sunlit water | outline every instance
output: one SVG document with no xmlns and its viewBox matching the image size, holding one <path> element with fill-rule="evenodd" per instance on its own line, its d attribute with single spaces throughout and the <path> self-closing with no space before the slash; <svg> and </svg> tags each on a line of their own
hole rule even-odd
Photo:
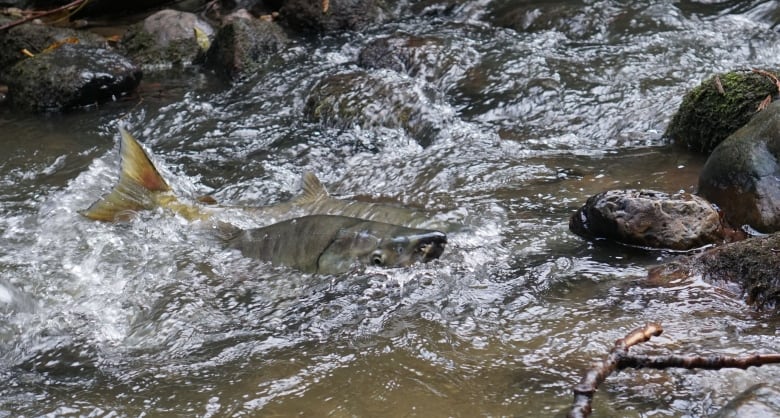
<svg viewBox="0 0 780 418">
<path fill-rule="evenodd" d="M 777 320 L 698 280 L 659 286 L 645 281 L 646 268 L 673 255 L 589 243 L 568 232 L 568 216 L 591 195 L 609 188 L 646 187 L 669 192 L 693 190 L 703 158 L 670 147 L 661 135 L 685 91 L 713 72 L 755 66 L 776 67 L 780 59 L 780 40 L 774 26 L 780 7 L 773 1 L 734 2 L 568 1 L 575 12 L 564 25 L 501 28 L 487 10 L 511 7 L 471 0 L 442 16 L 404 19 L 365 31 L 299 42 L 285 52 L 285 64 L 227 88 L 195 74 L 163 82 L 163 93 L 64 116 L 33 117 L 4 113 L 0 116 L 0 416 L 563 416 L 571 401 L 571 388 L 593 361 L 603 358 L 614 340 L 648 321 L 660 321 L 667 331 L 634 351 L 659 354 L 780 352 Z M 127 225 L 111 225 L 84 220 L 77 214 L 110 188 L 117 177 L 116 126 L 120 121 L 153 151 L 157 164 L 179 194 L 191 199 L 208 194 L 229 205 L 259 206 L 285 200 L 299 192 L 301 173 L 314 170 L 334 194 L 429 209 L 440 218 L 461 221 L 469 227 L 453 234 L 441 260 L 398 270 L 365 270 L 337 276 L 313 276 L 247 259 L 225 248 L 202 227 L 162 212 L 149 212 Z M 302 114 L 309 91 L 323 75 L 354 71 L 360 48 L 377 37 L 401 33 L 439 39 L 434 56 L 452 63 L 443 69 L 423 59 L 406 73 L 371 69 L 375 76 L 404 82 L 429 93 L 425 111 L 440 125 L 431 145 L 424 148 L 404 130 L 369 125 L 335 126 L 307 121 Z M 596 416 L 707 416 L 752 383 L 778 381 L 780 369 L 769 366 L 745 371 L 625 371 L 608 379 L 595 398 Z M 240 218 L 241 225 L 262 224 L 262 220 Z"/>
</svg>

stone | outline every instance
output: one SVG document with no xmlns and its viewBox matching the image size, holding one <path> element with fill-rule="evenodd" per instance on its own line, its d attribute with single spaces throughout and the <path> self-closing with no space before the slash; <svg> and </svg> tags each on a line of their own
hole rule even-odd
<svg viewBox="0 0 780 418">
<path fill-rule="evenodd" d="M 219 74 L 229 79 L 236 79 L 249 74 L 266 64 L 273 61 L 277 58 L 277 54 L 285 48 L 289 41 L 285 33 L 276 23 L 254 19 L 242 19 L 238 18 L 228 23 L 220 29 L 207 52 L 205 61 L 207 66 Z"/>
<path fill-rule="evenodd" d="M 39 54 L 47 48 L 59 43 L 68 42 L 94 46 L 106 46 L 105 39 L 90 32 L 80 31 L 64 28 L 59 28 L 41 24 L 27 23 L 0 32 L 0 71 L 28 57 L 21 52 L 24 48 L 33 54 Z M 0 17 L 0 25 L 7 23 L 14 20 Z"/>
<path fill-rule="evenodd" d="M 699 176 L 698 193 L 718 206 L 724 213 L 729 223 L 736 226 L 748 225 L 756 230 L 767 233 L 780 230 L 780 166 L 777 161 L 780 156 L 780 103 L 773 103 L 764 110 L 760 112 L 747 124 L 721 143 L 710 155 Z"/>
<path fill-rule="evenodd" d="M 203 53 L 196 39 L 195 28 L 199 29 L 204 35 L 210 38 L 214 36 L 214 30 L 211 25 L 192 13 L 173 10 L 162 10 L 149 16 L 143 21 L 131 26 L 125 34 L 120 45 L 127 55 L 146 70 L 154 70 L 167 69 L 177 66 L 186 66 L 195 62 L 198 56 Z"/>
<path fill-rule="evenodd" d="M 592 196 L 570 219 L 569 227 L 572 232 L 589 239 L 608 239 L 624 244 L 663 249 L 678 250 L 687 250 L 719 242 L 724 239 L 724 229 L 718 212 L 706 199 L 687 193 L 677 193 L 672 195 L 657 191 L 628 189 L 630 190 L 610 190 Z"/>
</svg>

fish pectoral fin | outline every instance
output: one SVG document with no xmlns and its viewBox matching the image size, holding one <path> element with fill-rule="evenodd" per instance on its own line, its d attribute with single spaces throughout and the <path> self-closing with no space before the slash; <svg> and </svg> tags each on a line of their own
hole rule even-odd
<svg viewBox="0 0 780 418">
<path fill-rule="evenodd" d="M 310 203 L 329 197 L 329 194 L 324 186 L 314 173 L 308 171 L 303 174 L 302 183 L 303 192 L 293 200 L 294 203 L 301 204 Z"/>
<path fill-rule="evenodd" d="M 157 206 L 155 195 L 164 192 L 170 192 L 171 188 L 161 176 L 149 157 L 135 138 L 123 128 L 120 127 L 121 136 L 120 149 L 120 174 L 118 182 L 111 191 L 85 210 L 80 212 L 83 216 L 96 220 L 112 222 L 126 218 L 123 214 L 136 212 L 140 210 L 151 209 Z"/>
<path fill-rule="evenodd" d="M 220 221 L 216 221 L 213 225 L 216 234 L 222 241 L 230 243 L 238 237 L 244 230 L 232 224 L 226 222 Z"/>
</svg>

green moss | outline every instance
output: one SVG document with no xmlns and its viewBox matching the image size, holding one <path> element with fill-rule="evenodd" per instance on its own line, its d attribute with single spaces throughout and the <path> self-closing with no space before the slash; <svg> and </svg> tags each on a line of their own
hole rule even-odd
<svg viewBox="0 0 780 418">
<path fill-rule="evenodd" d="M 686 95 L 668 127 L 665 135 L 680 144 L 692 150 L 708 154 L 722 141 L 750 120 L 757 112 L 759 104 L 768 96 L 777 97 L 778 89 L 770 78 L 753 72 L 745 71 L 736 71 L 712 76 L 693 89 Z M 718 79 L 723 91 L 718 88 Z"/>
</svg>

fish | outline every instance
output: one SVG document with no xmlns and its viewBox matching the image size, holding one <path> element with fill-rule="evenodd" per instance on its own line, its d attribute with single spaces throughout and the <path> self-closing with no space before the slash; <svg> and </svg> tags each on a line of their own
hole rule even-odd
<svg viewBox="0 0 780 418">
<path fill-rule="evenodd" d="M 314 173 L 307 171 L 302 176 L 302 193 L 292 199 L 271 205 L 254 207 L 246 207 L 223 205 L 211 205 L 207 206 L 184 203 L 173 194 L 170 187 L 161 176 L 148 155 L 136 139 L 120 126 L 120 178 L 113 190 L 81 214 L 91 219 L 110 222 L 125 220 L 136 212 L 161 207 L 168 209 L 189 220 L 206 220 L 214 216 L 216 212 L 227 210 L 238 210 L 266 224 L 282 221 L 303 216 L 320 214 L 345 216 L 415 228 L 440 230 L 445 232 L 462 231 L 463 226 L 455 222 L 439 219 L 427 211 L 392 205 L 339 199 L 332 196 Z M 147 190 L 139 189 L 137 184 L 148 184 Z"/>
<path fill-rule="evenodd" d="M 228 247 L 240 250 L 243 256 L 268 261 L 273 264 L 290 266 L 304 272 L 323 274 L 337 274 L 365 266 L 371 266 L 388 268 L 407 267 L 418 262 L 424 263 L 439 258 L 443 253 L 447 239 L 447 235 L 440 231 L 409 228 L 397 225 L 337 215 L 308 215 L 259 228 L 241 230 L 228 239 Z"/>
<path fill-rule="evenodd" d="M 139 211 L 163 208 L 192 221 L 211 221 L 213 228 L 229 248 L 239 250 L 244 256 L 267 261 L 275 265 L 285 265 L 305 272 L 323 274 L 335 274 L 349 271 L 357 266 L 373 266 L 389 268 L 409 266 L 417 262 L 427 262 L 441 257 L 447 242 L 447 234 L 439 230 L 416 228 L 348 216 L 327 214 L 309 214 L 281 221 L 260 228 L 242 229 L 221 220 L 214 220 L 214 209 L 180 201 L 155 166 L 141 145 L 125 129 L 120 127 L 120 174 L 116 185 L 105 195 L 79 214 L 92 220 L 112 222 L 132 220 Z M 321 194 L 324 189 L 319 187 L 315 190 Z"/>
</svg>

